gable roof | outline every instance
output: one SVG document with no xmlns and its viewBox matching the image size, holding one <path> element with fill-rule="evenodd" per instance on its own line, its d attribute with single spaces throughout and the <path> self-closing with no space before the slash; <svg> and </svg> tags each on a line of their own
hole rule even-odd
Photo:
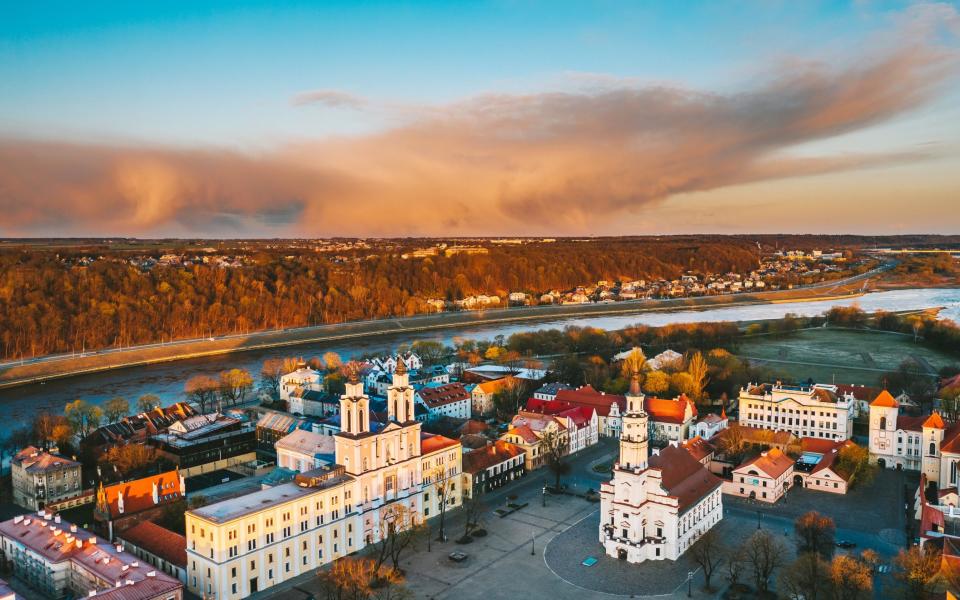
<svg viewBox="0 0 960 600">
<path fill-rule="evenodd" d="M 172 504 L 181 500 L 184 496 L 181 490 L 179 471 L 174 470 L 147 477 L 103 487 L 98 490 L 96 512 L 109 520 L 115 519 L 119 517 L 134 514 L 161 505 Z M 119 498 L 122 493 L 123 498 L 124 510 L 119 511 Z M 154 503 L 153 496 L 154 483 L 156 484 L 158 500 Z"/>
<path fill-rule="evenodd" d="M 13 457 L 12 462 L 19 465 L 29 473 L 39 473 L 76 467 L 80 467 L 80 463 L 57 454 L 52 454 L 32 446 L 28 446 L 19 452 Z"/>
<path fill-rule="evenodd" d="M 710 472 L 686 450 L 678 446 L 669 445 L 657 454 L 650 457 L 650 466 L 661 470 L 662 485 L 669 495 L 678 498 L 679 512 L 682 513 L 721 485 L 721 480 Z"/>
<path fill-rule="evenodd" d="M 960 454 L 960 422 L 949 425 L 944 433 L 941 444 L 941 452 L 945 452 L 953 454 Z"/>
<path fill-rule="evenodd" d="M 154 555 L 172 564 L 185 568 L 187 563 L 186 546 L 187 546 L 185 537 L 150 521 L 143 521 L 121 532 L 118 537 L 129 542 Z"/>
<path fill-rule="evenodd" d="M 860 401 L 871 402 L 884 390 L 881 388 L 851 384 L 835 384 L 838 393 L 844 395 L 850 395 Z"/>
<path fill-rule="evenodd" d="M 898 408 L 899 404 L 895 398 L 887 390 L 883 390 L 870 404 L 871 407 L 875 406 L 879 407 Z"/>
<path fill-rule="evenodd" d="M 511 435 L 517 436 L 524 440 L 525 443 L 530 444 L 535 444 L 539 442 L 539 438 L 528 425 L 523 424 L 518 426 L 510 428 L 504 435 L 506 436 Z"/>
</svg>

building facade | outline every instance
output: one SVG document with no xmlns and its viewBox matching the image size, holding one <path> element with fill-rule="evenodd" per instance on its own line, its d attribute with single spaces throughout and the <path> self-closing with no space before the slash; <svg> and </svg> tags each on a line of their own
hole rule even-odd
<svg viewBox="0 0 960 600">
<path fill-rule="evenodd" d="M 810 386 L 791 386 L 778 383 L 746 386 L 739 393 L 739 417 L 741 425 L 788 431 L 798 437 L 808 437 L 833 440 L 847 440 L 853 435 L 853 418 L 857 402 L 853 395 L 840 393 L 835 385 L 817 384 Z"/>
<path fill-rule="evenodd" d="M 620 440 L 620 458 L 614 466 L 612 480 L 601 485 L 599 540 L 608 556 L 635 563 L 651 560 L 676 560 L 705 532 L 718 523 L 722 517 L 721 481 L 684 449 L 671 444 L 653 457 L 649 457 L 649 425 L 636 373 L 631 382 Z"/>
<path fill-rule="evenodd" d="M 452 485 L 446 486 L 447 509 L 460 503 L 460 443 L 438 436 L 422 437 L 421 424 L 414 419 L 414 390 L 410 386 L 402 360 L 397 366 L 387 396 L 387 422 L 381 427 L 371 428 L 370 400 L 357 376 L 352 374 L 340 402 L 340 431 L 334 435 L 336 463 L 298 474 L 295 481 L 186 512 L 187 564 L 187 587 L 196 594 L 221 599 L 239 599 L 318 568 L 380 539 L 387 519 L 403 513 L 418 521 L 439 514 L 437 478 L 453 477 Z"/>
<path fill-rule="evenodd" d="M 80 463 L 54 453 L 47 452 L 29 445 L 11 458 L 11 472 L 14 503 L 30 510 L 39 510 L 50 504 L 58 503 L 82 495 L 81 474 L 81 467 Z"/>
<path fill-rule="evenodd" d="M 130 554 L 89 532 L 41 510 L 37 515 L 19 516 L 0 524 L 0 544 L 2 548 L 4 565 L 12 569 L 17 577 L 46 598 L 55 600 L 71 597 L 86 597 L 101 600 L 181 600 L 183 593 L 182 583 Z"/>
<path fill-rule="evenodd" d="M 794 460 L 777 448 L 773 448 L 736 467 L 733 471 L 731 480 L 723 482 L 723 492 L 732 495 L 749 498 L 768 503 L 776 503 L 793 484 Z"/>
</svg>

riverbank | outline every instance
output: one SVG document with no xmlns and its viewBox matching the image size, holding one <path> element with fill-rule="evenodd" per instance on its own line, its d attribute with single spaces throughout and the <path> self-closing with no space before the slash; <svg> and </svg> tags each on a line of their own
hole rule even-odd
<svg viewBox="0 0 960 600">
<path fill-rule="evenodd" d="M 709 309 L 726 306 L 742 306 L 840 299 L 863 295 L 864 278 L 854 278 L 846 281 L 805 288 L 756 293 L 662 300 L 644 300 L 604 304 L 556 305 L 458 312 L 300 328 L 151 345 L 124 349 L 114 349 L 81 355 L 62 355 L 3 365 L 0 369 L 0 389 L 110 370 L 241 352 L 324 342 L 332 342 L 378 336 L 431 331 L 477 325 L 542 322 L 563 318 L 603 317 L 685 310 Z"/>
</svg>

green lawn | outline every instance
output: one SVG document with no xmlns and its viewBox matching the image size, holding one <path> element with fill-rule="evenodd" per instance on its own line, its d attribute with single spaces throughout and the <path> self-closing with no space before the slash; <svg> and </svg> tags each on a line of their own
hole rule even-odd
<svg viewBox="0 0 960 600">
<path fill-rule="evenodd" d="M 883 373 L 895 369 L 905 358 L 914 357 L 924 359 L 935 369 L 960 362 L 960 353 L 953 355 L 930 349 L 912 341 L 912 337 L 885 332 L 816 329 L 804 331 L 785 337 L 761 336 L 747 339 L 741 343 L 738 353 L 740 357 L 762 362 L 786 376 L 801 380 L 812 377 L 817 382 L 828 383 L 832 382 L 871 385 L 879 385 Z"/>
</svg>

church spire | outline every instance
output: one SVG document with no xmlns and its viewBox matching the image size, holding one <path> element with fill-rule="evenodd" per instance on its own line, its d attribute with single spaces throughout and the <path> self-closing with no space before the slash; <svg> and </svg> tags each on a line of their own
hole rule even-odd
<svg viewBox="0 0 960 600">
<path fill-rule="evenodd" d="M 402 375 L 407 373 L 407 368 L 404 360 L 401 355 L 398 354 L 397 359 L 397 365 L 395 371 L 396 374 Z"/>
<path fill-rule="evenodd" d="M 632 372 L 631 380 L 630 381 L 629 392 L 631 396 L 637 396 L 641 395 L 640 383 L 639 376 L 639 371 L 635 368 Z"/>
</svg>

